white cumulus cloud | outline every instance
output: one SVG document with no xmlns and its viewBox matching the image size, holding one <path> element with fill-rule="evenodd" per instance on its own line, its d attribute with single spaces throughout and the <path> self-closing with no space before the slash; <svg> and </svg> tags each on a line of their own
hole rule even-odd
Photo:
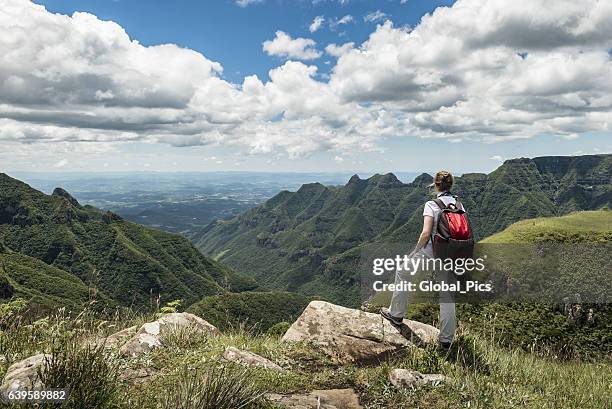
<svg viewBox="0 0 612 409">
<path fill-rule="evenodd" d="M 263 46 L 267 54 L 292 59 L 271 70 L 266 81 L 252 74 L 237 84 L 222 79 L 222 65 L 193 50 L 170 44 L 145 46 L 130 37 L 121 26 L 88 13 L 52 14 L 42 6 L 26 1 L 0 0 L 0 140 L 6 149 L 0 152 L 1 161 L 19 152 L 40 153 L 51 166 L 60 158 L 69 158 L 72 165 L 81 150 L 89 155 L 114 149 L 120 143 L 135 141 L 167 144 L 175 146 L 222 145 L 241 147 L 252 153 L 285 154 L 294 157 L 330 150 L 342 157 L 343 152 L 375 149 L 382 138 L 399 137 L 445 138 L 457 143 L 464 140 L 493 142 L 552 134 L 569 140 L 589 131 L 609 132 L 612 121 L 612 63 L 609 51 L 612 40 L 612 3 L 600 1 L 540 0 L 459 0 L 451 6 L 438 8 L 411 29 L 396 27 L 389 21 L 379 25 L 362 44 L 328 44 L 326 53 L 338 59 L 326 79 L 318 75 L 316 66 L 295 60 L 308 61 L 322 56 L 313 39 L 293 38 L 281 31 Z M 332 22 L 353 21 L 347 17 Z"/>
<path fill-rule="evenodd" d="M 334 57 L 339 57 L 347 53 L 353 49 L 355 44 L 353 42 L 349 42 L 341 45 L 338 45 L 334 43 L 327 45 L 325 48 L 326 53 Z"/>
<path fill-rule="evenodd" d="M 263 49 L 268 55 L 305 60 L 310 60 L 318 58 L 321 56 L 321 52 L 316 49 L 316 43 L 313 39 L 299 38 L 292 39 L 291 36 L 282 31 L 276 31 L 274 40 L 268 40 L 263 43 Z"/>
</svg>

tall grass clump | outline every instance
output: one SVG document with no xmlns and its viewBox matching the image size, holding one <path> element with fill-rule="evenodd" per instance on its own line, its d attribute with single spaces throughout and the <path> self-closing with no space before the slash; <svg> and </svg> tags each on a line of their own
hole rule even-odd
<svg viewBox="0 0 612 409">
<path fill-rule="evenodd" d="M 88 343 L 82 344 L 75 338 L 60 338 L 52 343 L 50 352 L 38 374 L 46 388 L 67 388 L 70 397 L 63 407 L 74 408 L 97 408 L 101 409 L 115 407 L 119 402 L 119 397 L 117 393 L 119 385 L 119 361 L 116 356 L 108 351 L 103 344 Z"/>
<path fill-rule="evenodd" d="M 241 409 L 256 408 L 262 399 L 262 394 L 250 375 L 248 369 L 225 365 L 217 366 L 212 365 L 205 370 L 183 368 L 176 382 L 168 387 L 164 394 L 164 398 L 161 404 L 161 409 Z"/>
</svg>

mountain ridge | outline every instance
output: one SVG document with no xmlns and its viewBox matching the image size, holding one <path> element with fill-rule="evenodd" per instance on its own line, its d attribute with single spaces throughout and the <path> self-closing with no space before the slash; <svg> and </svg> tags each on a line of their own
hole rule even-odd
<svg viewBox="0 0 612 409">
<path fill-rule="evenodd" d="M 425 188 L 434 178 L 425 172 L 409 183 L 402 183 L 392 173 L 374 175 L 364 180 L 355 174 L 343 186 L 304 185 L 296 192 L 282 192 L 263 204 L 247 211 L 232 219 L 211 223 L 196 243 L 200 249 L 232 267 L 249 274 L 272 289 L 296 291 L 309 295 L 331 295 L 331 301 L 354 305 L 358 297 L 355 289 L 359 280 L 353 270 L 361 245 L 372 241 L 389 242 L 403 242 L 412 247 L 421 231 L 423 204 L 432 197 Z M 559 156 L 509 159 L 490 174 L 470 173 L 456 177 L 453 192 L 458 195 L 466 206 L 477 240 L 502 230 L 518 220 L 535 217 L 561 215 L 572 211 L 597 209 L 611 204 L 612 155 L 586 155 L 570 157 Z"/>
</svg>

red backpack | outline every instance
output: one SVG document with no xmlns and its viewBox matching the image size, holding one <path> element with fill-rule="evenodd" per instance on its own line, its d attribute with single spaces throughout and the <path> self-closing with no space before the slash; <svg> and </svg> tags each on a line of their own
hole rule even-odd
<svg viewBox="0 0 612 409">
<path fill-rule="evenodd" d="M 443 259 L 472 258 L 474 249 L 474 243 L 472 231 L 466 214 L 460 201 L 456 199 L 456 203 L 451 203 L 447 206 L 443 201 L 438 198 L 433 200 L 441 210 L 441 214 L 439 217 L 436 231 L 432 240 L 432 244 L 434 257 Z"/>
</svg>

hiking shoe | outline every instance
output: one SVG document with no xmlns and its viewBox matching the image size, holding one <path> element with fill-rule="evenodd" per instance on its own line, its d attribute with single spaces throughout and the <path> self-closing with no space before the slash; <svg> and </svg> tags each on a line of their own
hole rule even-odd
<svg viewBox="0 0 612 409">
<path fill-rule="evenodd" d="M 391 322 L 393 325 L 397 326 L 401 326 L 403 323 L 403 317 L 396 317 L 391 315 L 388 309 L 384 308 L 380 308 L 380 315 L 384 318 Z"/>
<path fill-rule="evenodd" d="M 445 351 L 451 350 L 450 349 L 452 345 L 452 342 L 443 342 L 439 341 L 438 344 L 438 348 Z"/>
</svg>

